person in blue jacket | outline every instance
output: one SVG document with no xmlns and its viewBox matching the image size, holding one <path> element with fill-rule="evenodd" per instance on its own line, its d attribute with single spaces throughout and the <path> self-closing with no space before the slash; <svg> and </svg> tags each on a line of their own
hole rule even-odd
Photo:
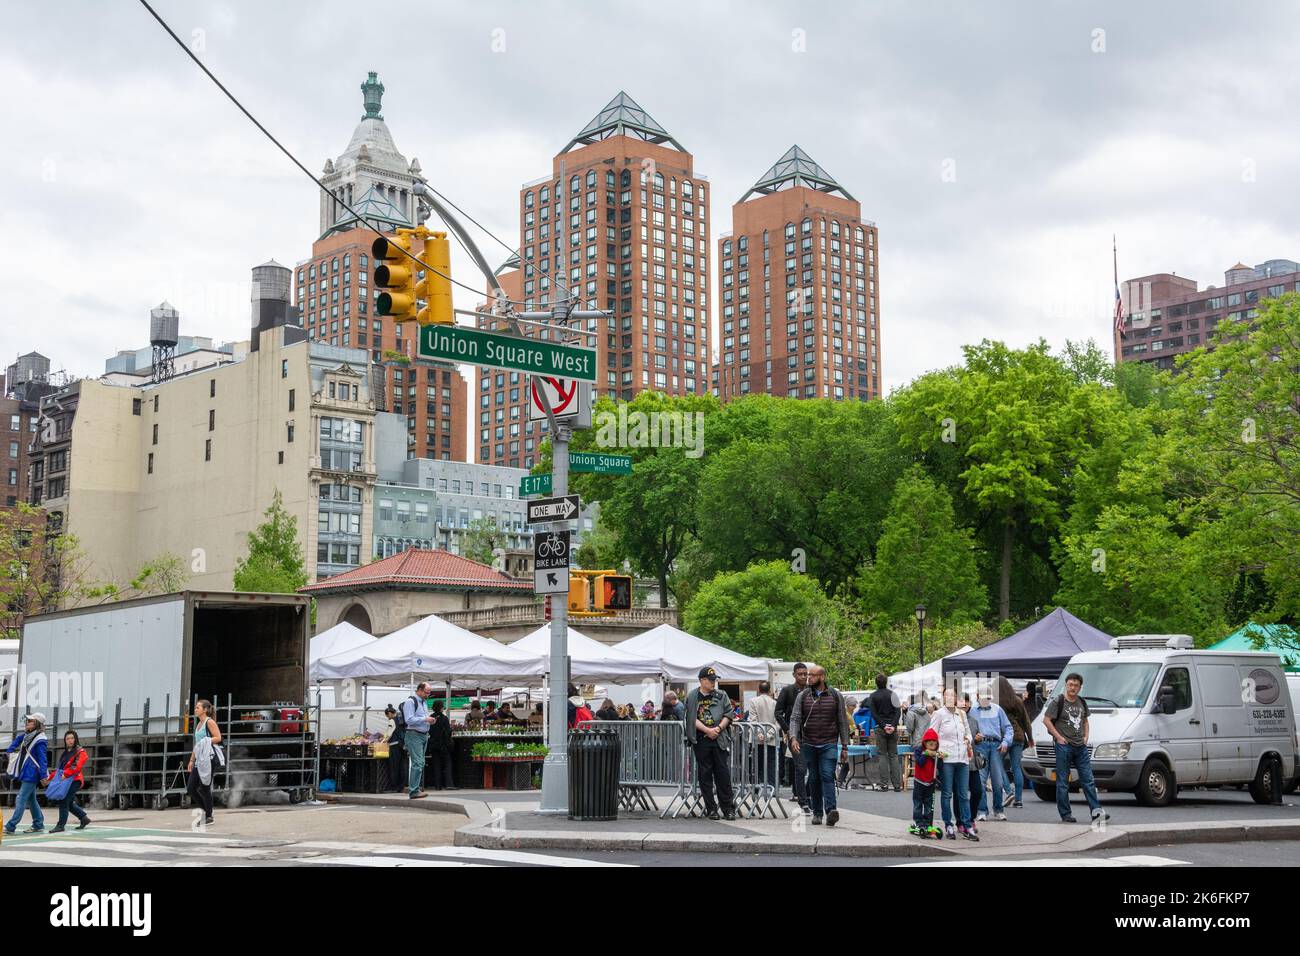
<svg viewBox="0 0 1300 956">
<path fill-rule="evenodd" d="M 978 722 L 978 731 L 975 735 L 975 750 L 984 757 L 983 765 L 980 769 L 979 806 L 977 820 L 982 821 L 988 819 L 985 789 L 992 776 L 992 797 L 994 820 L 1005 821 L 1004 804 L 1005 775 L 1003 757 L 1012 744 L 1014 728 L 1005 711 L 993 699 L 990 687 L 983 687 L 979 695 L 978 706 L 970 713 Z"/>
<path fill-rule="evenodd" d="M 44 732 L 45 718 L 43 714 L 33 713 L 26 717 L 25 733 L 15 735 L 6 752 L 11 755 L 9 765 L 9 774 L 21 784 L 12 818 L 4 827 L 6 834 L 14 834 L 26 808 L 31 808 L 32 826 L 24 832 L 31 833 L 45 832 L 44 819 L 37 797 L 39 784 L 48 776 L 48 742 Z"/>
</svg>

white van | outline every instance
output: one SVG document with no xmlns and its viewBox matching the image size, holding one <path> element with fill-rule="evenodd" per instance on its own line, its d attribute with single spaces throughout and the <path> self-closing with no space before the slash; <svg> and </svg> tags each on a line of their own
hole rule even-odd
<svg viewBox="0 0 1300 956">
<path fill-rule="evenodd" d="M 1063 690 L 1065 675 L 1076 672 L 1084 678 L 1081 694 L 1090 706 L 1089 745 L 1095 781 L 1098 789 L 1133 792 L 1143 805 L 1164 806 L 1174 802 L 1179 787 L 1246 783 L 1254 800 L 1263 804 L 1271 799 L 1271 758 L 1281 759 L 1284 782 L 1297 776 L 1297 754 L 1300 750 L 1291 696 L 1278 654 L 1194 650 L 1192 638 L 1185 635 L 1134 635 L 1112 639 L 1111 650 L 1079 653 L 1069 661 L 1057 686 Z M 1035 746 L 1025 752 L 1022 766 L 1036 793 L 1043 800 L 1055 801 L 1055 747 L 1039 715 L 1033 724 Z"/>
</svg>

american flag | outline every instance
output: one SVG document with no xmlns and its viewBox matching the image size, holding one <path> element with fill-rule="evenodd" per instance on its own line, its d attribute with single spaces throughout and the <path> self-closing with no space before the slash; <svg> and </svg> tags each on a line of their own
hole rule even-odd
<svg viewBox="0 0 1300 956">
<path fill-rule="evenodd" d="M 1124 336 L 1123 323 L 1124 319 L 1122 299 L 1117 284 L 1115 290 L 1114 329 L 1122 337 Z"/>
</svg>

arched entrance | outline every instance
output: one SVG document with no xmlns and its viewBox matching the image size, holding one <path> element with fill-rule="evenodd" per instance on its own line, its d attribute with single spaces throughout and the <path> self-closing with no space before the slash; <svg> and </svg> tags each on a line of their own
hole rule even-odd
<svg viewBox="0 0 1300 956">
<path fill-rule="evenodd" d="M 340 621 L 348 623 L 364 631 L 368 634 L 372 633 L 371 628 L 371 619 L 363 604 L 355 603 L 348 608 Z"/>
</svg>

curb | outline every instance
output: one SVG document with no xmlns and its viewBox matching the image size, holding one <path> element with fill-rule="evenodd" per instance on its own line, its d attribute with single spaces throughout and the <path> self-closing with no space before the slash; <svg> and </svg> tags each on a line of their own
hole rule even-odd
<svg viewBox="0 0 1300 956">
<path fill-rule="evenodd" d="M 1159 828 L 1149 827 L 1118 829 L 1114 835 L 1104 837 L 1089 850 L 1126 848 L 1147 848 L 1198 843 L 1221 843 L 1300 840 L 1300 823 L 1291 822 L 1277 823 L 1259 823 L 1251 821 L 1227 821 L 1220 823 L 1182 824 Z"/>
</svg>

